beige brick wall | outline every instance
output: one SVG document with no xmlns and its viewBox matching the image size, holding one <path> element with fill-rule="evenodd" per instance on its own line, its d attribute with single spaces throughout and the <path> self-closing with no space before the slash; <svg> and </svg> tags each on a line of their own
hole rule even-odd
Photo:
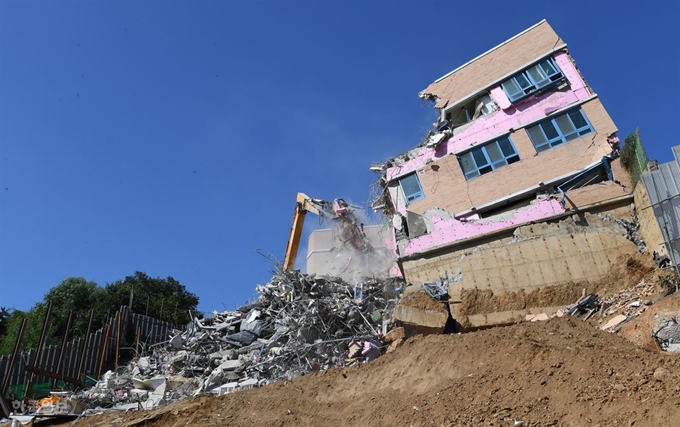
<svg viewBox="0 0 680 427">
<path fill-rule="evenodd" d="M 581 138 L 569 142 L 538 154 L 532 144 L 525 129 L 519 129 L 512 133 L 511 137 L 520 156 L 521 161 L 467 181 L 464 176 L 455 155 L 449 155 L 423 168 L 418 175 L 426 197 L 410 204 L 408 209 L 419 214 L 435 206 L 456 214 L 500 199 L 560 176 L 579 170 L 609 154 L 611 150 L 606 138 L 617 129 L 599 100 L 596 98 L 582 105 L 583 110 L 593 126 L 595 131 Z M 597 192 L 607 198 L 613 197 L 624 191 L 633 192 L 628 183 L 625 191 L 619 185 L 611 189 L 611 194 L 607 195 Z M 615 173 L 617 179 L 627 180 L 626 173 Z"/>
<path fill-rule="evenodd" d="M 493 82 L 537 59 L 541 56 L 549 52 L 556 47 L 564 43 L 546 21 L 529 31 L 499 47 L 443 79 L 428 86 L 423 92 L 437 96 L 441 101 L 437 103 L 437 108 L 443 108 L 449 103 L 458 102 L 464 97 L 488 87 Z"/>
</svg>

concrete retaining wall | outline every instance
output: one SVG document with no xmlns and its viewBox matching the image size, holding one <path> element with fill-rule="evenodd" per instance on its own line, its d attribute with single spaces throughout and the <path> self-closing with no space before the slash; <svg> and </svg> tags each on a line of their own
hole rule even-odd
<svg viewBox="0 0 680 427">
<path fill-rule="evenodd" d="M 625 229 L 614 221 L 604 218 L 607 214 L 630 221 L 633 208 L 629 200 L 594 212 L 574 214 L 557 221 L 522 226 L 508 232 L 483 241 L 475 241 L 415 259 L 405 260 L 402 265 L 407 281 L 419 285 L 425 282 L 436 281 L 447 272 L 451 277 L 459 275 L 459 281 L 449 286 L 452 316 L 465 327 L 479 327 L 505 323 L 542 309 L 572 303 L 573 296 L 580 294 L 582 285 L 601 281 L 616 263 L 618 256 L 637 253 L 637 246 L 627 239 Z M 542 296 L 526 297 L 535 292 L 543 292 Z M 486 298 L 486 302 L 468 300 L 473 298 Z M 490 295 L 496 296 L 492 305 L 487 299 Z M 523 301 L 518 308 L 517 297 Z M 509 299 L 503 300 L 502 295 L 507 295 Z"/>
</svg>

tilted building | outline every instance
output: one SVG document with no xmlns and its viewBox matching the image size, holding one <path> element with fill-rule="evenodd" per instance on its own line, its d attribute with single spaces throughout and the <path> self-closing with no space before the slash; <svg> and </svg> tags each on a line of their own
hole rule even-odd
<svg viewBox="0 0 680 427">
<path fill-rule="evenodd" d="M 474 309 L 464 299 L 506 294 L 504 301 L 526 300 L 526 295 L 548 287 L 601 280 L 620 254 L 637 250 L 635 245 L 623 236 L 613 218 L 631 220 L 633 188 L 618 159 L 619 141 L 616 127 L 594 90 L 588 85 L 561 39 L 544 20 L 466 63 L 430 84 L 418 96 L 432 101 L 440 116 L 433 129 L 417 147 L 371 168 L 380 171 L 381 194 L 373 204 L 393 219 L 395 255 L 407 281 L 416 284 L 435 281 L 446 275 L 455 279 L 449 287 L 454 315 L 463 325 L 480 326 L 510 321 L 528 311 L 547 308 L 524 303 L 496 304 L 496 308 Z"/>
</svg>

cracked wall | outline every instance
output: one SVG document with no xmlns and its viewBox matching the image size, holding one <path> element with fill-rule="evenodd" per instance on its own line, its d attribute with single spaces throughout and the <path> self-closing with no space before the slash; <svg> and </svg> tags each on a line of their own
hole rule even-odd
<svg viewBox="0 0 680 427">
<path fill-rule="evenodd" d="M 637 253 L 637 245 L 626 238 L 628 232 L 616 222 L 605 217 L 607 213 L 619 218 L 631 220 L 632 206 L 629 201 L 602 211 L 598 214 L 586 213 L 571 216 L 558 222 L 546 222 L 521 226 L 489 239 L 485 242 L 476 242 L 467 247 L 445 250 L 431 255 L 403 261 L 406 281 L 419 285 L 425 282 L 436 281 L 446 273 L 461 272 L 460 280 L 448 289 L 453 317 L 465 327 L 478 327 L 507 323 L 527 314 L 539 312 L 570 303 L 573 295 L 580 294 L 583 285 L 600 281 L 615 266 L 620 256 Z"/>
<path fill-rule="evenodd" d="M 456 155 L 445 155 L 418 170 L 418 176 L 425 195 L 422 199 L 413 202 L 406 206 L 396 182 L 392 184 L 391 195 L 397 210 L 403 213 L 406 209 L 421 214 L 430 208 L 435 206 L 456 214 L 469 211 L 473 207 L 479 207 L 529 188 L 537 187 L 540 182 L 548 182 L 557 177 L 574 173 L 598 161 L 612 151 L 605 138 L 617 130 L 598 98 L 581 106 L 594 127 L 595 132 L 538 154 L 525 131 L 521 129 L 510 135 L 522 160 L 518 162 L 466 181 Z M 627 180 L 626 173 L 620 173 L 614 178 Z M 613 164 L 620 163 L 616 159 Z"/>
</svg>

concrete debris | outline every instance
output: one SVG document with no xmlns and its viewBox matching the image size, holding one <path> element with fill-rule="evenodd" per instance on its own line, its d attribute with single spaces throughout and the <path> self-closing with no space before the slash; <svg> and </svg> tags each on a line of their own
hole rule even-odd
<svg viewBox="0 0 680 427">
<path fill-rule="evenodd" d="M 671 352 L 676 352 L 680 353 L 680 312 L 676 312 L 673 316 L 669 315 L 655 314 L 655 326 L 653 330 L 653 336 L 659 343 L 664 350 Z"/>
<path fill-rule="evenodd" d="M 549 319 L 550 317 L 545 313 L 538 313 L 540 314 L 532 315 L 534 314 L 529 314 L 525 316 L 525 320 L 533 322 L 540 321 L 544 321 Z"/>
<path fill-rule="evenodd" d="M 654 302 L 648 299 L 656 292 L 656 286 L 652 283 L 648 283 L 643 279 L 639 284 L 631 288 L 622 290 L 615 294 L 604 297 L 600 297 L 596 295 L 583 296 L 576 303 L 569 306 L 557 315 L 564 314 L 581 318 L 586 320 L 597 315 L 605 317 L 616 315 L 613 319 L 608 320 L 601 329 L 616 332 L 620 329 L 627 320 L 641 315 Z"/>
<path fill-rule="evenodd" d="M 393 290 L 403 288 L 400 279 L 370 279 L 351 285 L 338 278 L 307 275 L 295 270 L 280 270 L 268 284 L 256 287 L 259 297 L 255 302 L 233 311 L 213 312 L 210 318 L 194 318 L 184 331 L 173 334 L 164 344 L 154 346 L 148 353 L 136 358 L 115 373 L 108 371 L 95 386 L 73 395 L 88 414 L 111 410 L 149 409 L 195 395 L 209 393 L 217 396 L 268 384 L 283 379 L 292 379 L 313 371 L 368 362 L 383 354 L 391 342 L 393 349 L 403 341 L 403 329 L 394 331 L 383 343 L 382 334 L 393 328 L 392 314 L 400 295 Z"/>
<path fill-rule="evenodd" d="M 641 315 L 655 302 L 648 299 L 657 292 L 654 283 L 648 283 L 643 279 L 639 284 L 631 288 L 622 290 L 615 294 L 601 298 L 596 294 L 586 295 L 584 288 L 581 299 L 552 315 L 544 313 L 526 315 L 524 320 L 533 322 L 547 320 L 554 317 L 572 316 L 586 320 L 599 316 L 605 318 L 606 322 L 599 328 L 611 332 L 618 332 L 628 320 Z"/>
<path fill-rule="evenodd" d="M 656 250 L 653 253 L 653 259 L 658 266 L 659 268 L 663 269 L 667 268 L 671 266 L 670 258 L 668 256 L 659 254 Z"/>
<path fill-rule="evenodd" d="M 441 142 L 450 138 L 452 134 L 450 130 L 444 130 L 446 131 L 436 133 L 430 132 L 427 137 L 427 141 L 425 145 L 426 147 L 431 148 L 435 147 L 441 143 Z"/>
<path fill-rule="evenodd" d="M 597 214 L 597 216 L 605 220 L 612 221 L 616 223 L 620 226 L 626 231 L 625 236 L 628 240 L 636 244 L 639 253 L 643 254 L 647 252 L 647 246 L 643 239 L 640 236 L 638 232 L 640 225 L 639 221 L 637 217 L 633 214 L 632 221 L 627 221 L 623 219 L 614 216 L 610 214 Z"/>
<path fill-rule="evenodd" d="M 622 314 L 616 316 L 611 319 L 600 328 L 600 329 L 605 330 L 611 330 L 617 326 L 621 324 L 628 319 L 628 316 Z"/>
</svg>

